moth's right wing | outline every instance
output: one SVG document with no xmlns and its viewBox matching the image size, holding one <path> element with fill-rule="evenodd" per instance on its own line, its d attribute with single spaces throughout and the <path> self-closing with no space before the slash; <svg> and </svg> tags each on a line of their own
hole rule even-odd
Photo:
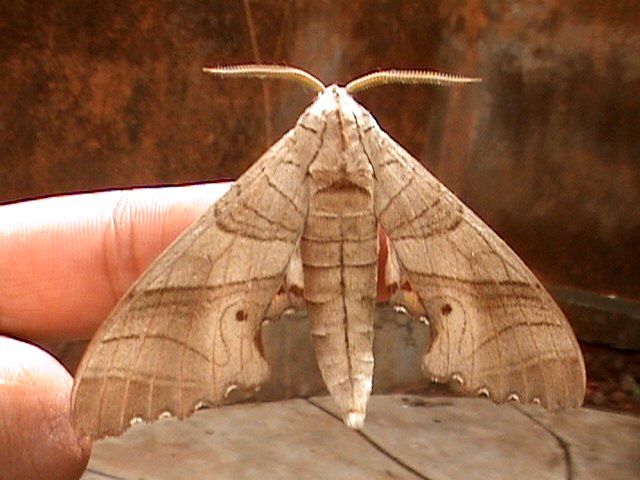
<svg viewBox="0 0 640 480">
<path fill-rule="evenodd" d="M 417 315 L 426 315 L 431 324 L 432 342 L 423 358 L 423 370 L 433 381 L 458 383 L 461 390 L 469 394 L 486 394 L 498 403 L 514 398 L 526 403 L 537 401 L 550 408 L 577 406 L 582 403 L 585 391 L 585 369 L 579 345 L 561 310 L 531 272 L 512 250 L 484 223 L 416 160 L 377 126 L 371 118 L 365 115 L 360 119 L 362 143 L 374 169 L 376 215 L 389 240 L 389 262 L 387 272 L 396 276 L 391 281 L 397 288 L 395 300 Z"/>
<path fill-rule="evenodd" d="M 251 389 L 264 382 L 270 373 L 261 350 L 260 327 L 266 313 L 282 309 L 271 302 L 282 287 L 288 267 L 296 253 L 306 217 L 308 204 L 306 179 L 308 164 L 321 141 L 317 133 L 297 127 L 272 147 L 241 177 L 227 194 L 216 203 L 161 255 L 122 299 L 95 335 L 78 369 L 72 395 L 73 422 L 79 434 L 97 438 L 122 433 L 134 419 L 153 421 L 165 412 L 180 418 L 190 415 L 201 401 L 206 404 L 219 404 L 231 389 Z"/>
</svg>

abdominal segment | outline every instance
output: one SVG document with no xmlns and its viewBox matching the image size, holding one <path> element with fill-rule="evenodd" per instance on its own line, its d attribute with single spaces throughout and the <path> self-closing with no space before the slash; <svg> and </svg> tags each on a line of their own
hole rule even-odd
<svg viewBox="0 0 640 480">
<path fill-rule="evenodd" d="M 376 298 L 378 245 L 376 220 L 367 200 L 363 197 L 360 205 L 323 202 L 323 196 L 332 194 L 328 191 L 318 193 L 311 200 L 308 218 L 301 244 L 301 252 L 304 274 L 304 296 L 311 324 L 311 332 L 319 367 L 326 386 L 341 410 L 345 423 L 353 428 L 360 428 L 364 422 L 365 410 L 372 386 L 373 364 L 373 317 Z"/>
</svg>

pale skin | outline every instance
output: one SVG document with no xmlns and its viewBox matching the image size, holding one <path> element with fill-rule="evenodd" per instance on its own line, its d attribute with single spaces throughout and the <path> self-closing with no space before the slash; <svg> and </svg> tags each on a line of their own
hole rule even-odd
<svg viewBox="0 0 640 480">
<path fill-rule="evenodd" d="M 47 344 L 90 338 L 120 297 L 150 263 L 191 223 L 228 190 L 230 183 L 219 183 L 195 186 L 96 193 L 28 201 L 0 207 L 0 445 L 0 463 L 3 473 L 14 479 L 71 479 L 80 477 L 89 458 L 90 442 L 78 440 L 70 422 L 70 400 L 73 378 L 53 356 L 30 342 Z M 379 286 L 378 299 L 386 299 L 389 295 Z M 381 245 L 381 259 L 386 258 L 385 245 Z"/>
</svg>

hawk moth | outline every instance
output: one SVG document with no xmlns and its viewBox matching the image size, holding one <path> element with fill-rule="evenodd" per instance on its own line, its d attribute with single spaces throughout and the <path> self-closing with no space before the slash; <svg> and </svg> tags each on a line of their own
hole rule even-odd
<svg viewBox="0 0 640 480">
<path fill-rule="evenodd" d="M 384 241 L 389 253 L 384 269 L 384 282 L 392 291 L 391 302 L 405 309 L 414 319 L 427 318 L 433 335 L 422 361 L 423 372 L 435 382 L 455 381 L 466 394 L 485 394 L 495 401 L 537 402 L 549 408 L 580 406 L 586 389 L 584 364 L 576 338 L 558 306 L 518 256 L 482 221 L 381 128 L 371 114 L 351 97 L 351 93 L 386 83 L 468 83 L 476 79 L 419 71 L 383 71 L 360 77 L 344 87 L 326 86 L 309 74 L 296 68 L 262 65 L 204 69 L 220 76 L 280 77 L 296 80 L 319 93 L 294 126 L 239 178 L 230 191 L 179 237 L 128 291 L 93 338 L 77 372 L 72 396 L 74 424 L 79 433 L 95 438 L 122 433 L 135 419 L 154 420 L 166 412 L 183 419 L 202 403 L 219 404 L 233 388 L 255 389 L 269 377 L 269 368 L 260 349 L 260 328 L 265 319 L 276 319 L 288 308 L 306 308 L 311 322 L 311 334 L 322 378 L 350 428 L 362 428 L 371 388 L 374 362 L 372 350 L 379 242 Z"/>
</svg>

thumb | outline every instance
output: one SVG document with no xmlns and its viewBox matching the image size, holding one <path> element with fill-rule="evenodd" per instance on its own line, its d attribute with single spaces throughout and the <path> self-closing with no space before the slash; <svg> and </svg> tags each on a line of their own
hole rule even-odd
<svg viewBox="0 0 640 480">
<path fill-rule="evenodd" d="M 18 480 L 39 478 L 56 479 L 79 479 L 86 466 L 90 453 L 90 445 L 79 441 L 70 423 L 70 399 L 73 380 L 68 372 L 50 355 L 36 346 L 0 335 L 0 444 L 4 445 L 0 450 L 0 477 Z"/>
</svg>

